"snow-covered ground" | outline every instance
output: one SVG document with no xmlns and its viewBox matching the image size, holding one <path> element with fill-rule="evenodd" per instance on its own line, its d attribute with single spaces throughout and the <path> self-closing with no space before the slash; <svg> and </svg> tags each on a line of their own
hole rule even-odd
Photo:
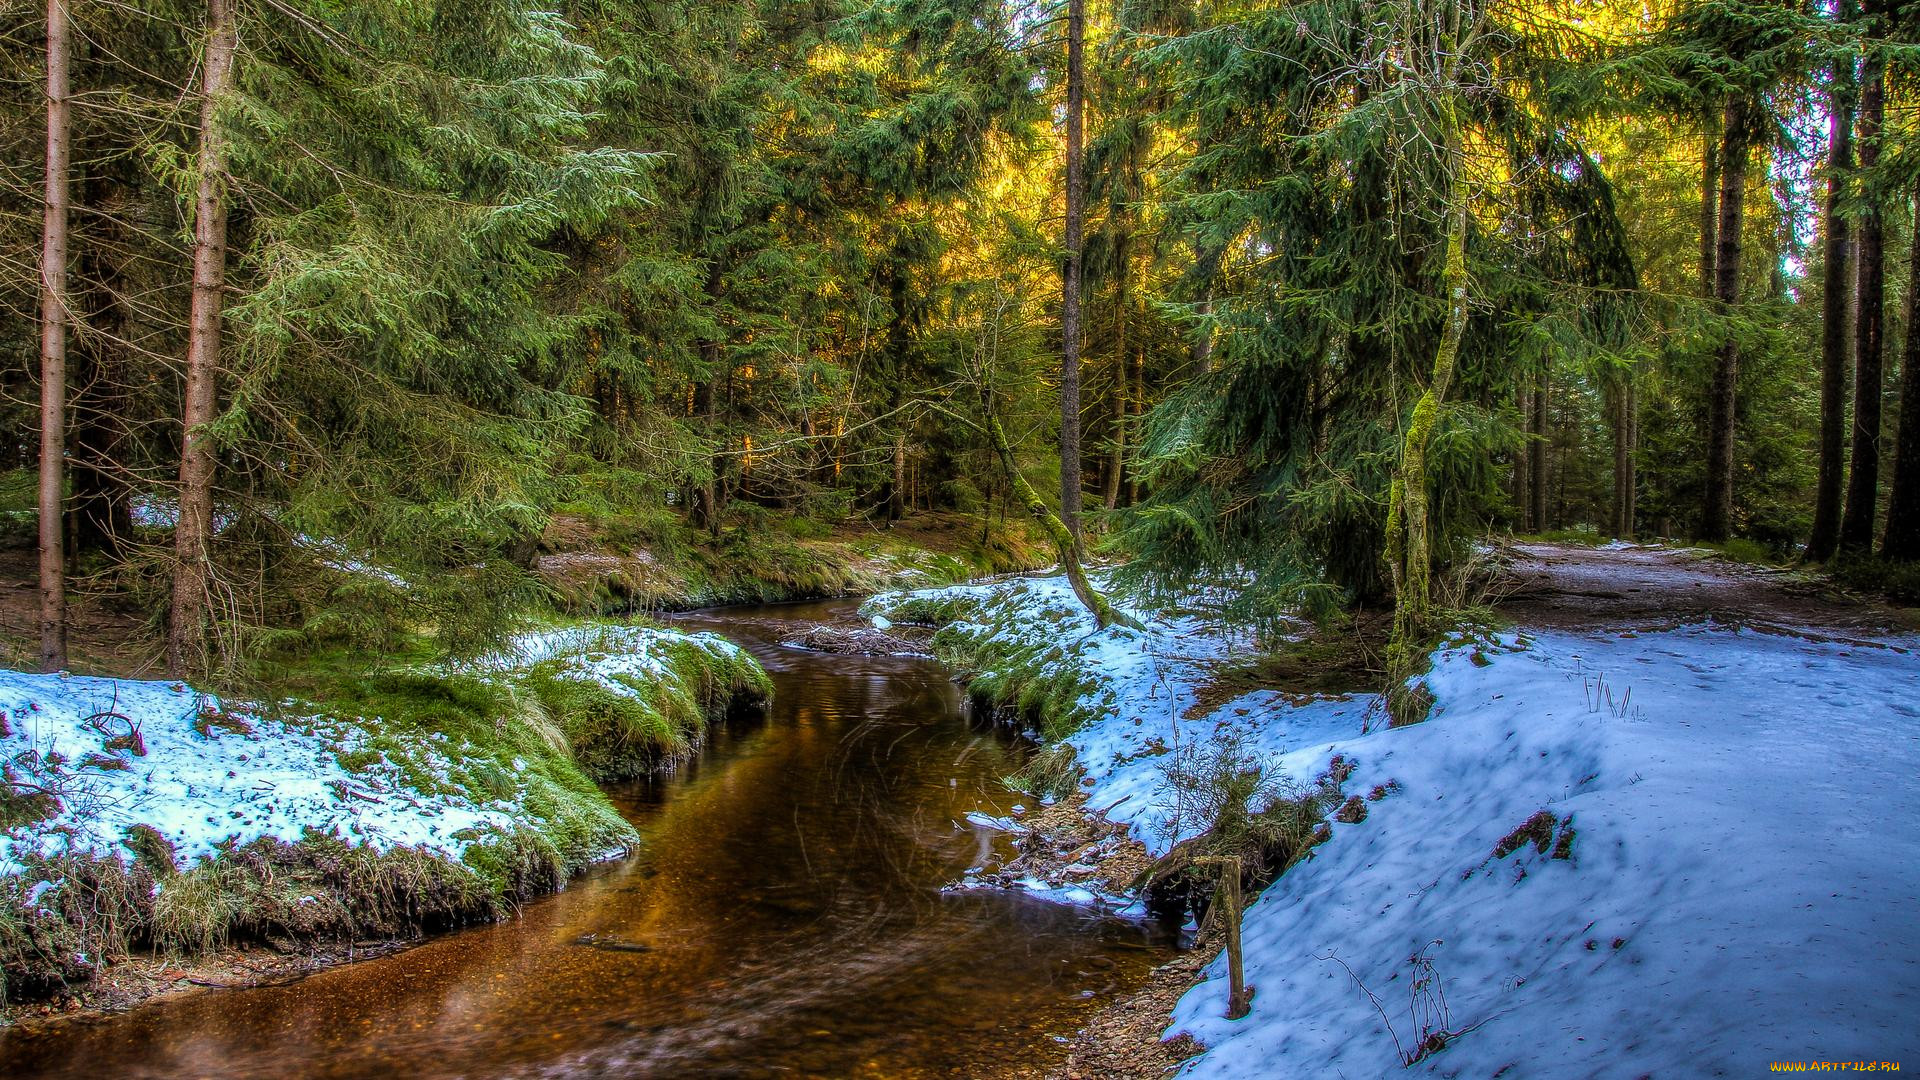
<svg viewBox="0 0 1920 1080">
<path fill-rule="evenodd" d="M 0 875 L 19 872 L 25 852 L 83 851 L 127 856 L 127 828 L 149 825 L 171 843 L 183 868 L 227 845 L 269 836 L 297 842 L 309 828 L 382 850 L 398 846 L 431 848 L 457 861 L 471 845 L 526 824 L 527 761 L 513 760 L 521 790 L 503 798 L 479 799 L 451 781 L 471 749 L 443 734 L 408 738 L 405 767 L 374 747 L 375 730 L 360 720 L 306 714 L 315 710 L 287 703 L 279 717 L 195 691 L 181 683 L 0 671 L 0 757 L 14 792 L 49 791 L 61 805 L 50 819 L 0 833 Z M 619 694 L 639 696 L 638 683 L 678 684 L 668 647 L 687 642 L 721 659 L 743 656 L 739 648 L 717 636 L 638 627 L 596 626 L 527 634 L 481 669 L 494 678 L 511 678 L 514 670 L 542 661 L 556 662 L 563 674 L 591 679 Z"/>
<path fill-rule="evenodd" d="M 308 827 L 384 849 L 399 845 L 432 847 L 458 858 L 475 838 L 513 826 L 515 806 L 506 801 L 479 803 L 460 795 L 424 792 L 410 785 L 400 769 L 366 748 L 368 733 L 359 726 L 324 717 L 270 718 L 198 693 L 179 683 L 0 671 L 0 752 L 15 790 L 51 789 L 62 804 L 61 811 L 42 825 L 0 833 L 0 875 L 21 870 L 16 855 L 27 850 L 121 852 L 127 827 L 148 824 L 170 841 L 183 865 L 215 851 L 217 845 L 269 835 L 296 841 Z M 422 746 L 415 760 L 446 766 L 457 749 L 441 743 Z M 375 759 L 353 771 L 341 763 L 357 757 Z"/>
<path fill-rule="evenodd" d="M 1056 578 L 976 590 L 961 633 L 1048 636 L 1091 681 L 1083 702 L 1101 717 L 1069 738 L 1094 782 L 1089 804 L 1126 823 L 1156 852 L 1177 840 L 1164 790 L 1163 747 L 1233 731 L 1271 773 L 1306 782 L 1325 773 L 1334 754 L 1356 763 L 1347 792 L 1398 785 L 1266 891 L 1245 915 L 1246 975 L 1257 991 L 1249 1017 L 1227 1021 L 1224 957 L 1180 1003 L 1170 1032 L 1189 1031 L 1209 1048 L 1187 1071 L 1190 1076 L 1388 1076 L 1432 1032 L 1454 1034 L 1415 1068 L 1448 1077 L 1752 1075 L 1775 1061 L 1920 1061 L 1920 732 L 1920 658 L 1907 638 L 1853 644 L 1704 623 L 1656 632 L 1540 633 L 1438 651 L 1429 683 L 1437 702 L 1427 723 L 1386 729 L 1367 698 L 1296 703 L 1264 691 L 1189 718 L 1207 662 L 1240 647 L 1196 617 L 1157 621 L 1149 633 L 1112 629 L 1097 635 Z M 1537 829 L 1503 858 L 1495 849 L 1531 819 Z"/>
</svg>

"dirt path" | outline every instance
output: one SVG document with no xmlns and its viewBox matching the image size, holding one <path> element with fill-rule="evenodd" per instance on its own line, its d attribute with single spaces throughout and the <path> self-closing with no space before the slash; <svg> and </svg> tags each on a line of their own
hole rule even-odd
<svg viewBox="0 0 1920 1080">
<path fill-rule="evenodd" d="M 1825 636 L 1871 635 L 1915 629 L 1915 612 L 1844 594 L 1823 579 L 1805 571 L 1760 567 L 1728 561 L 1700 550 L 1649 545 L 1590 547 L 1539 542 L 1508 545 L 1496 553 L 1502 570 L 1495 587 L 1497 611 L 1522 626 L 1581 631 L 1649 630 L 1708 620 L 1776 631 Z"/>
</svg>

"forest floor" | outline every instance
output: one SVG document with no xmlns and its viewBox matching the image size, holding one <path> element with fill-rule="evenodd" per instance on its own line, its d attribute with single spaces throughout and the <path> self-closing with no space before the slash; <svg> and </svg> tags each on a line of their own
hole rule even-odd
<svg viewBox="0 0 1920 1080">
<path fill-rule="evenodd" d="M 151 633 L 137 609 L 119 598 L 77 586 L 69 586 L 69 657 L 75 670 L 129 678 L 153 677 L 163 656 L 158 635 Z M 38 670 L 40 631 L 37 551 L 31 546 L 0 546 L 0 668 L 31 671 Z"/>
</svg>

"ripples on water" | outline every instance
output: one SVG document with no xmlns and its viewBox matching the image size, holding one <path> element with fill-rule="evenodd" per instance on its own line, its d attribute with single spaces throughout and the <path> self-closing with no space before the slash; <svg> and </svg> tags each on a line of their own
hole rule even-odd
<svg viewBox="0 0 1920 1080">
<path fill-rule="evenodd" d="M 42 1036 L 0 1035 L 0 1070 L 11 1076 L 988 1076 L 1059 1054 L 1058 1041 L 1104 998 L 1136 984 L 1171 944 L 1155 927 L 998 893 L 943 893 L 940 888 L 1006 842 L 963 825 L 968 810 L 1004 815 L 1019 798 L 998 781 L 1020 767 L 1027 747 L 966 717 L 960 694 L 938 666 L 926 661 L 815 655 L 773 645 L 792 628 L 846 610 L 836 603 L 687 615 L 687 628 L 720 630 L 751 648 L 773 675 L 777 697 L 767 715 L 737 718 L 717 731 L 706 754 L 675 776 L 613 789 L 613 799 L 645 837 L 639 855 L 597 870 L 510 922 L 446 935 L 417 948 L 276 987 L 200 994 Z"/>
</svg>

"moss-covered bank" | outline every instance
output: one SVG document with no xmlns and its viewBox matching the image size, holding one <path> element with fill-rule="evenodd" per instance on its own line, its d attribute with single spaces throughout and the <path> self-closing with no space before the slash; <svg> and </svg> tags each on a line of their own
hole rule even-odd
<svg viewBox="0 0 1920 1080">
<path fill-rule="evenodd" d="M 639 838 L 596 784 L 672 766 L 699 747 L 711 722 L 771 690 L 765 674 L 747 653 L 714 636 L 610 625 L 532 635 L 483 670 L 413 669 L 365 671 L 314 661 L 285 680 L 298 694 L 268 705 L 226 703 L 175 684 L 0 673 L 0 727 L 7 763 L 0 793 L 0 1004 L 73 993 L 115 963 L 141 954 L 186 959 L 231 945 L 270 945 L 286 953 L 409 936 L 507 916 L 522 901 L 553 891 L 585 865 L 627 851 Z M 140 731 L 138 741 L 119 736 L 105 713 Z"/>
</svg>

